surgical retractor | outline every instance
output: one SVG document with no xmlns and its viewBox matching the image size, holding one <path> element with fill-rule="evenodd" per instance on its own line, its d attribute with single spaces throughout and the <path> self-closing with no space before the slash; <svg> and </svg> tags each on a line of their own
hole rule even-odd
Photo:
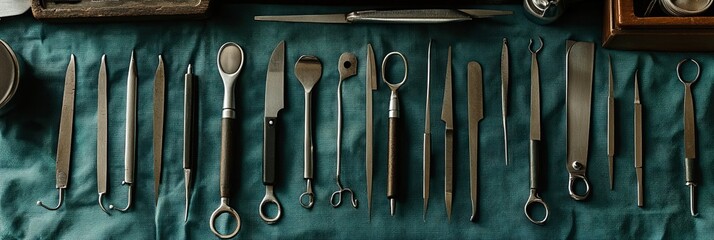
<svg viewBox="0 0 714 240">
<path fill-rule="evenodd" d="M 341 205 L 343 193 L 349 193 L 352 206 L 357 209 L 358 202 L 353 191 L 349 188 L 343 187 L 340 178 L 341 156 L 341 149 L 342 127 L 343 119 L 342 114 L 342 82 L 346 79 L 357 74 L 357 59 L 355 55 L 351 53 L 344 53 L 340 56 L 338 64 L 339 78 L 337 93 L 337 138 L 336 143 L 337 147 L 336 154 L 336 184 L 339 189 L 332 193 L 330 200 L 331 205 L 335 208 Z"/>
<path fill-rule="evenodd" d="M 312 103 L 311 98 L 313 88 L 321 78 L 322 70 L 322 65 L 319 59 L 314 56 L 308 56 L 302 55 L 295 64 L 295 72 L 296 76 L 303 86 L 305 99 L 304 114 L 304 173 L 303 177 L 306 181 L 306 191 L 300 195 L 299 202 L 303 208 L 313 208 L 315 196 L 312 185 L 313 177 L 313 152 L 314 150 L 312 138 Z"/>
</svg>

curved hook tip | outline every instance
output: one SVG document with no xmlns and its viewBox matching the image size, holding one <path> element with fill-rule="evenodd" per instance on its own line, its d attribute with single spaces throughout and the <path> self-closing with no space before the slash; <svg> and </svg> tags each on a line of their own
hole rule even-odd
<svg viewBox="0 0 714 240">
<path fill-rule="evenodd" d="M 132 204 L 132 187 L 131 183 L 129 183 L 122 181 L 122 185 L 127 185 L 128 183 L 128 190 L 127 201 L 127 205 L 126 207 L 121 209 L 116 207 L 115 205 L 111 204 L 109 206 L 110 209 L 115 210 L 122 212 L 124 212 L 128 211 Z"/>
<path fill-rule="evenodd" d="M 57 210 L 62 206 L 64 197 L 64 189 L 62 188 L 58 188 L 58 205 L 55 207 L 50 207 L 42 203 L 43 202 L 38 200 L 36 203 L 36 205 L 44 208 L 51 211 Z"/>
<path fill-rule="evenodd" d="M 104 206 L 103 203 L 103 199 L 104 193 L 99 193 L 98 200 L 99 205 L 102 211 L 106 213 L 107 215 L 111 215 Z"/>
</svg>

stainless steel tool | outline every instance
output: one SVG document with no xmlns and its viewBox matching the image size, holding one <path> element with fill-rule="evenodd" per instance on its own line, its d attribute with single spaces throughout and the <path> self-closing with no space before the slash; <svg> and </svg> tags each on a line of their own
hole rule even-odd
<svg viewBox="0 0 714 240">
<path fill-rule="evenodd" d="M 285 67 L 285 42 L 281 41 L 276 47 L 271 55 L 267 69 L 265 96 L 265 108 L 263 154 L 263 185 L 265 185 L 266 191 L 265 195 L 259 206 L 259 213 L 262 220 L 268 224 L 272 224 L 278 221 L 282 215 L 282 207 L 275 195 L 273 190 L 275 183 L 275 173 L 277 153 L 277 138 L 278 114 L 284 107 L 284 89 Z M 263 210 L 270 204 L 274 204 L 277 208 L 277 214 L 273 217 L 269 217 Z"/>
<path fill-rule="evenodd" d="M 99 72 L 98 81 L 98 97 L 97 120 L 97 174 L 98 202 L 102 211 L 108 214 L 110 213 L 105 208 L 103 202 L 103 198 L 107 191 L 107 184 L 108 138 L 108 111 L 107 107 L 108 103 L 107 94 L 107 80 L 106 59 L 106 55 L 102 55 Z"/>
<path fill-rule="evenodd" d="M 58 141 L 56 160 L 56 187 L 58 190 L 58 205 L 55 207 L 50 207 L 42 203 L 42 201 L 37 201 L 37 205 L 49 210 L 57 210 L 62 206 L 64 198 L 64 193 L 68 185 L 71 156 L 72 142 L 75 92 L 76 73 L 75 66 L 75 57 L 72 53 L 66 72 L 62 106 L 59 128 Z"/>
<path fill-rule="evenodd" d="M 566 92 L 567 158 L 566 167 L 569 173 L 568 190 L 571 197 L 575 200 L 583 200 L 587 198 L 591 192 L 591 186 L 586 176 L 588 155 L 590 122 L 592 89 L 594 61 L 594 44 L 590 42 L 580 42 L 568 41 L 566 44 L 567 48 L 566 61 Z M 581 194 L 576 193 L 575 188 L 575 181 L 579 179 L 582 180 L 585 186 L 585 193 Z"/>
<path fill-rule="evenodd" d="M 610 190 L 613 190 L 614 184 L 614 163 L 615 141 L 615 103 L 613 81 L 613 75 L 611 55 L 608 55 L 609 67 L 609 77 L 608 100 L 608 120 L 607 129 L 608 145 L 607 150 L 609 169 L 609 176 Z"/>
<path fill-rule="evenodd" d="M 196 114 L 196 107 L 197 103 L 196 92 L 194 89 L 196 82 L 192 72 L 192 67 L 190 63 L 187 68 L 187 72 L 184 76 L 184 107 L 183 138 L 183 161 L 185 196 L 184 222 L 187 222 L 190 199 L 191 193 L 192 179 L 191 175 L 194 163 L 195 143 L 195 134 L 197 121 Z"/>
<path fill-rule="evenodd" d="M 132 51 L 127 77 L 126 104 L 126 111 L 125 144 L 125 154 L 124 159 L 125 169 L 124 180 L 122 181 L 122 185 L 128 185 L 127 204 L 125 208 L 120 209 L 110 204 L 109 208 L 117 210 L 121 212 L 126 212 L 131 207 L 133 190 L 134 172 L 136 153 L 136 128 L 137 120 L 136 116 L 137 89 L 137 78 L 138 78 L 134 51 Z"/>
<path fill-rule="evenodd" d="M 244 64 L 244 59 L 245 55 L 242 48 L 238 44 L 231 42 L 227 42 L 220 47 L 217 56 L 217 66 L 224 85 L 224 98 L 222 110 L 221 131 L 221 145 L 220 168 L 220 205 L 211 215 L 209 221 L 211 230 L 217 237 L 225 239 L 235 237 L 238 233 L 241 227 L 240 217 L 236 211 L 228 205 L 230 201 L 230 185 L 232 182 L 230 178 L 231 162 L 235 159 L 234 136 L 234 132 L 236 129 L 235 120 L 237 117 L 235 101 L 235 87 L 236 79 L 240 73 Z M 236 220 L 236 226 L 234 230 L 228 234 L 219 233 L 216 229 L 214 224 L 219 215 L 224 213 L 228 213 Z"/>
<path fill-rule="evenodd" d="M 642 112 L 642 105 L 640 99 L 638 80 L 638 74 L 637 70 L 635 74 L 634 93 L 634 159 L 634 163 L 636 172 L 637 182 L 637 193 L 638 191 L 637 203 L 638 207 L 644 207 L 643 168 L 643 151 Z"/>
<path fill-rule="evenodd" d="M 426 213 L 428 208 L 428 204 L 430 189 L 430 180 L 431 158 L 431 137 L 430 104 L 431 59 L 431 49 L 432 41 L 430 40 L 428 48 L 427 59 L 427 83 L 426 92 L 425 115 L 425 128 L 423 136 L 423 222 L 426 218 Z"/>
<path fill-rule="evenodd" d="M 524 206 L 524 211 L 525 215 L 532 223 L 540 225 L 545 223 L 549 214 L 549 209 L 547 205 L 538 194 L 538 184 L 540 176 L 540 160 L 542 152 L 541 141 L 540 95 L 539 65 L 537 59 L 537 54 L 542 50 L 543 46 L 542 38 L 539 37 L 540 41 L 540 47 L 534 51 L 532 47 L 533 42 L 531 38 L 528 48 L 531 53 L 531 102 L 530 109 L 531 113 L 530 118 L 530 135 L 529 152 L 530 156 L 529 160 L 530 164 L 530 188 L 528 200 Z M 545 210 L 545 216 L 540 220 L 536 220 L 529 211 L 529 207 L 535 204 L 541 204 Z"/>
<path fill-rule="evenodd" d="M 154 196 L 155 204 L 157 206 L 160 189 L 162 167 L 163 147 L 163 141 L 165 105 L 165 90 L 166 86 L 165 79 L 163 58 L 160 54 L 158 57 L 159 61 L 156 71 L 154 80 L 153 113 L 153 146 L 154 180 Z"/>
<path fill-rule="evenodd" d="M 551 23 L 558 19 L 565 11 L 565 4 L 566 0 L 523 0 L 523 4 L 525 11 L 527 17 L 532 21 L 539 24 L 546 24 Z"/>
<path fill-rule="evenodd" d="M 302 207 L 311 209 L 314 204 L 315 195 L 314 195 L 312 183 L 314 177 L 313 172 L 313 153 L 314 149 L 312 139 L 312 110 L 311 95 L 313 88 L 321 78 L 322 70 L 322 65 L 319 59 L 314 56 L 308 56 L 302 55 L 295 64 L 295 72 L 296 76 L 302 85 L 305 91 L 305 108 L 304 133 L 304 174 L 303 176 L 306 181 L 306 191 L 300 195 L 299 201 Z"/>
<path fill-rule="evenodd" d="M 511 15 L 513 11 L 471 9 L 411 9 L 409 10 L 373 10 L 357 11 L 344 14 L 327 14 L 305 15 L 288 15 L 266 16 L 255 16 L 253 20 L 257 21 L 300 22 L 307 23 L 443 23 L 467 21 L 480 18 L 487 18 L 504 15 Z"/>
<path fill-rule="evenodd" d="M 482 70 L 481 65 L 477 62 L 473 61 L 468 63 L 468 72 L 467 76 L 468 80 L 467 86 L 468 102 L 469 148 L 470 188 L 471 203 L 472 207 L 470 220 L 473 222 L 477 220 L 478 200 L 478 157 L 479 135 L 479 122 L 484 118 L 483 103 L 483 87 Z"/>
<path fill-rule="evenodd" d="M 373 158 L 373 98 L 372 94 L 377 88 L 377 77 L 375 56 L 371 44 L 367 44 L 367 51 L 366 77 L 365 81 L 366 89 L 365 88 L 366 110 L 365 120 L 366 124 L 365 133 L 366 138 L 365 149 L 365 158 L 367 190 L 367 195 L 368 215 L 371 222 L 371 210 L 372 188 Z"/>
<path fill-rule="evenodd" d="M 332 193 L 330 200 L 331 205 L 335 208 L 341 205 L 343 193 L 349 193 L 352 206 L 357 209 L 358 202 L 353 191 L 349 188 L 342 186 L 340 177 L 341 155 L 342 119 L 342 82 L 346 79 L 357 74 L 357 59 L 355 55 L 351 53 L 344 53 L 340 56 L 338 64 L 339 78 L 337 93 L 337 106 L 338 104 L 337 113 L 337 139 L 336 143 L 337 147 L 336 154 L 336 183 L 338 188 L 339 189 Z"/>
<path fill-rule="evenodd" d="M 692 86 L 699 78 L 701 72 L 701 68 L 698 62 L 693 59 L 684 59 L 678 63 L 676 70 L 679 81 L 683 83 L 684 87 L 684 102 L 683 106 L 684 110 L 684 129 L 685 177 L 686 184 L 690 189 L 690 211 L 692 216 L 697 216 L 697 206 L 696 195 L 697 175 L 699 170 L 696 164 L 696 131 L 694 105 L 692 90 Z M 697 73 L 693 80 L 685 80 L 682 78 L 680 69 L 681 65 L 689 60 L 697 66 Z"/>
<path fill-rule="evenodd" d="M 502 46 L 501 61 L 501 102 L 502 118 L 504 141 L 504 154 L 506 166 L 509 162 L 508 159 L 508 143 L 507 120 L 508 92 L 509 82 L 509 54 L 508 43 L 507 38 L 503 38 Z"/>
<path fill-rule="evenodd" d="M 441 120 L 445 123 L 445 127 L 444 138 L 445 136 L 444 163 L 445 168 L 444 183 L 445 195 L 444 195 L 447 217 L 450 222 L 453 197 L 453 165 L 454 137 L 453 114 L 452 78 L 452 66 L 451 61 L 452 57 L 451 52 L 451 46 L 449 46 L 448 51 L 447 63 L 445 81 L 441 118 Z"/>
<path fill-rule="evenodd" d="M 389 106 L 388 144 L 388 154 L 387 185 L 387 196 L 390 206 L 390 215 L 394 216 L 396 208 L 397 186 L 397 162 L 398 154 L 397 150 L 398 130 L 398 118 L 400 117 L 399 102 L 397 91 L 406 81 L 408 76 L 408 64 L 406 59 L 402 53 L 398 52 L 390 52 L 383 58 L 381 72 L 383 82 L 389 87 L 391 92 Z M 404 76 L 401 82 L 394 84 L 389 82 L 386 77 L 386 66 L 390 56 L 398 56 L 402 58 L 404 65 Z"/>
</svg>

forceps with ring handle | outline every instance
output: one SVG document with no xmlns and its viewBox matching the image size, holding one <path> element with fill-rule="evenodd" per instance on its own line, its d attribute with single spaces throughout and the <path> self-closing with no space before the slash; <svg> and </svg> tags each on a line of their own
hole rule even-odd
<svg viewBox="0 0 714 240">
<path fill-rule="evenodd" d="M 524 212 L 526 217 L 534 224 L 541 225 L 545 223 L 549 214 L 549 209 L 547 205 L 538 194 L 537 190 L 540 170 L 541 149 L 541 135 L 540 102 L 540 92 L 539 65 L 537 59 L 537 55 L 543 47 L 543 43 L 542 38 L 539 37 L 541 46 L 536 50 L 532 50 L 533 41 L 530 39 L 528 48 L 531 53 L 531 99 L 530 134 L 529 152 L 530 172 L 530 188 L 528 200 L 524 206 Z M 530 205 L 531 206 L 535 204 L 539 204 L 543 206 L 545 210 L 545 216 L 540 220 L 535 220 L 528 210 Z"/>
</svg>

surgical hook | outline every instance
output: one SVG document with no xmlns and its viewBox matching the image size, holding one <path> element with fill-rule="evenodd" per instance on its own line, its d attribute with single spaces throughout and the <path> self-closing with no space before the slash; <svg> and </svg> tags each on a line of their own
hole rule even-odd
<svg viewBox="0 0 714 240">
<path fill-rule="evenodd" d="M 127 200 L 128 202 L 126 207 L 122 209 L 118 208 L 117 208 L 112 204 L 109 205 L 109 208 L 115 210 L 122 211 L 120 212 L 125 212 L 131 207 L 132 199 L 132 193 L 133 185 L 124 181 L 122 181 L 122 185 L 128 185 L 128 193 Z"/>
<path fill-rule="evenodd" d="M 58 205 L 55 207 L 50 207 L 42 203 L 42 201 L 37 201 L 37 205 L 42 207 L 48 210 L 53 210 L 51 211 L 57 210 L 62 206 L 64 198 L 64 188 L 58 188 L 58 196 L 59 194 L 58 201 Z"/>
<path fill-rule="evenodd" d="M 98 200 L 99 205 L 101 209 L 101 210 L 109 215 L 111 214 L 105 209 L 103 202 L 103 199 L 104 193 L 99 193 Z"/>
</svg>

